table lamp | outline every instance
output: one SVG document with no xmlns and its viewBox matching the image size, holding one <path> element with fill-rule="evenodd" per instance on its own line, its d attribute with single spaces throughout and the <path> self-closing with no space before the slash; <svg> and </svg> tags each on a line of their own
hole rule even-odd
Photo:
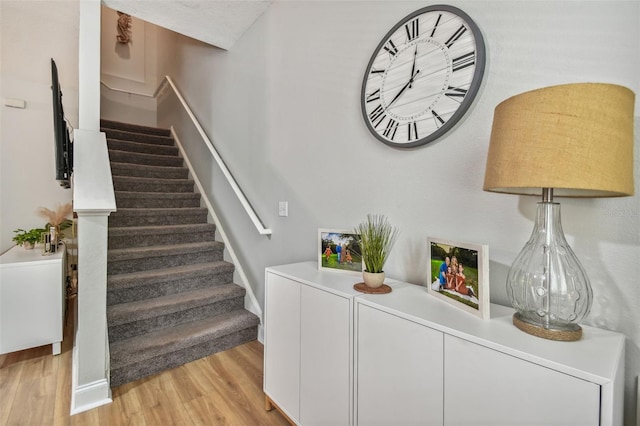
<svg viewBox="0 0 640 426">
<path fill-rule="evenodd" d="M 526 195 L 542 195 L 542 201 L 538 203 L 532 235 L 511 266 L 507 279 L 507 294 L 516 312 L 513 317 L 514 325 L 527 333 L 552 340 L 573 341 L 581 339 L 582 330 L 578 323 L 588 315 L 592 304 L 592 290 L 586 272 L 564 237 L 560 217 L 560 204 L 554 202 L 554 197 L 613 197 L 633 195 L 633 142 L 634 92 L 622 86 L 596 83 L 579 83 L 548 87 L 516 95 L 500 103 L 495 110 L 485 175 L 484 191 Z"/>
</svg>

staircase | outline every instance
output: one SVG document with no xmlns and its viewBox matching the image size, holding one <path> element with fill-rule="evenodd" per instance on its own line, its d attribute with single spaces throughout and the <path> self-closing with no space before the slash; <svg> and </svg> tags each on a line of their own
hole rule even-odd
<svg viewBox="0 0 640 426">
<path fill-rule="evenodd" d="M 115 387 L 256 339 L 259 318 L 244 309 L 245 289 L 233 283 L 234 265 L 223 260 L 224 244 L 215 240 L 215 225 L 207 223 L 208 209 L 200 207 L 200 195 L 194 191 L 194 184 L 168 130 L 101 120 L 101 130 L 106 133 L 117 206 L 117 210 L 109 218 L 109 240 L 107 274 L 107 316 L 110 351 L 111 386 Z"/>
</svg>

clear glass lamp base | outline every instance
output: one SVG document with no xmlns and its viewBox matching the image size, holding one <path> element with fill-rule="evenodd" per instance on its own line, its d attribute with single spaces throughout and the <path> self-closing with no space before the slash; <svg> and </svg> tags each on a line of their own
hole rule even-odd
<svg viewBox="0 0 640 426">
<path fill-rule="evenodd" d="M 507 278 L 507 294 L 516 312 L 513 319 L 514 325 L 527 333 L 547 339 L 569 341 L 579 340 L 582 335 L 582 329 L 577 323 L 588 315 L 592 302 L 592 291 L 586 272 L 564 237 L 560 219 L 560 204 L 551 202 L 539 202 L 534 227 L 531 237 L 513 263 Z"/>
</svg>

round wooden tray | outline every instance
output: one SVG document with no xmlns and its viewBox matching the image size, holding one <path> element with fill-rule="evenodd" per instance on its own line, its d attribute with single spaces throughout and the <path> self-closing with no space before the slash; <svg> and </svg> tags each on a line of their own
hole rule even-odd
<svg viewBox="0 0 640 426">
<path fill-rule="evenodd" d="M 354 284 L 353 288 L 358 291 L 361 292 L 369 294 L 384 294 L 389 293 L 393 290 L 392 289 L 391 287 L 383 283 L 380 287 L 376 288 L 371 288 L 367 286 L 366 286 L 364 282 L 359 282 L 361 283 Z"/>
</svg>

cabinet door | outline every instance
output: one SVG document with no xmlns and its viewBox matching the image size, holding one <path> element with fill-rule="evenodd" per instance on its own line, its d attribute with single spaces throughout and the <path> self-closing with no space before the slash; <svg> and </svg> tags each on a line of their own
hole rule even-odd
<svg viewBox="0 0 640 426">
<path fill-rule="evenodd" d="M 63 296 L 64 274 L 62 256 L 45 262 L 21 262 L 2 266 L 0 272 L 0 353 L 6 353 L 54 343 L 53 354 L 59 354 L 59 344 L 62 340 L 63 332 L 64 300 Z M 24 250 L 20 246 L 11 250 Z M 39 250 L 32 250 L 40 257 Z"/>
<path fill-rule="evenodd" d="M 350 367 L 351 363 L 350 352 L 350 301 L 346 298 L 302 284 L 301 289 L 301 332 L 300 423 L 305 426 L 322 425 L 350 425 Z"/>
<path fill-rule="evenodd" d="M 264 362 L 264 392 L 293 420 L 299 422 L 300 336 L 300 284 L 294 281 L 268 272 L 266 281 L 265 298 L 265 339 Z"/>
<path fill-rule="evenodd" d="M 357 304 L 357 312 L 356 397 L 357 425 L 441 425 L 443 421 L 442 397 L 443 381 L 443 333 L 365 305 Z"/>
<path fill-rule="evenodd" d="M 445 340 L 445 408 L 444 419 L 446 425 L 489 425 L 493 426 L 506 425 L 565 425 L 587 426 L 599 424 L 599 401 L 600 387 L 595 384 L 561 373 L 452 336 L 446 335 Z M 571 343 L 558 343 L 560 349 L 560 345 L 567 345 Z"/>
</svg>

